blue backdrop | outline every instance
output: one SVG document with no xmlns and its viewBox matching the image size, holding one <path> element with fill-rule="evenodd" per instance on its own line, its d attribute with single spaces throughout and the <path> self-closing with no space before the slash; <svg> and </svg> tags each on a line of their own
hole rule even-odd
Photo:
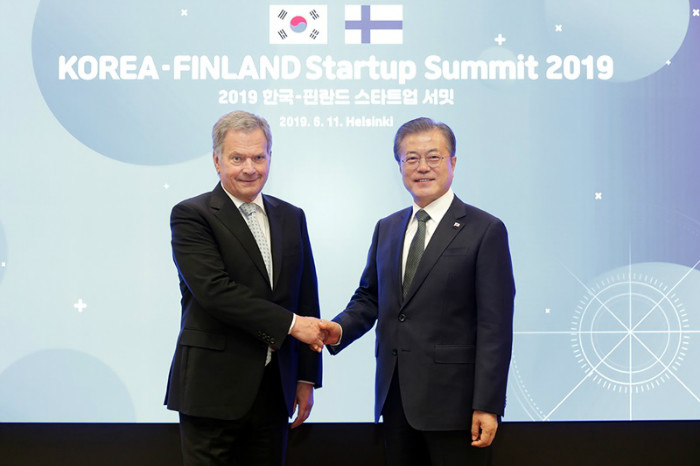
<svg viewBox="0 0 700 466">
<path fill-rule="evenodd" d="M 697 155 L 700 54 L 700 0 L 577 0 L 377 2 L 364 9 L 335 3 L 307 5 L 223 0 L 197 1 L 2 0 L 0 23 L 1 94 L 0 131 L 0 421 L 164 421 L 177 419 L 161 405 L 180 315 L 177 275 L 170 255 L 168 215 L 175 202 L 212 189 L 218 180 L 211 159 L 210 126 L 225 112 L 242 108 L 267 117 L 274 136 L 271 176 L 264 191 L 301 206 L 306 212 L 318 269 L 323 318 L 341 311 L 357 285 L 376 220 L 411 204 L 392 154 L 392 137 L 401 123 L 423 114 L 448 123 L 457 134 L 457 163 L 453 189 L 463 200 L 498 215 L 509 228 L 517 288 L 514 350 L 505 420 L 696 419 L 700 416 L 700 205 L 700 162 Z M 325 387 L 317 392 L 312 421 L 370 421 L 373 415 L 374 335 L 368 335 L 337 357 L 325 356 Z"/>
</svg>

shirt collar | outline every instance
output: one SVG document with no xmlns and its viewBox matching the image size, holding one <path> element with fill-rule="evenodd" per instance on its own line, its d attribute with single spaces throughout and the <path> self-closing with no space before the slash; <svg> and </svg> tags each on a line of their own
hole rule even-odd
<svg viewBox="0 0 700 466">
<path fill-rule="evenodd" d="M 263 197 L 260 192 L 256 197 L 251 203 L 255 204 L 262 212 L 262 213 L 266 215 L 265 207 L 264 206 Z M 240 206 L 246 202 L 239 199 L 230 193 L 221 185 L 222 188 L 230 199 L 232 200 L 238 210 Z"/>
<path fill-rule="evenodd" d="M 448 210 L 454 198 L 454 192 L 449 188 L 446 193 L 423 208 L 419 207 L 414 201 L 413 206 L 412 219 L 415 219 L 415 215 L 417 211 L 422 209 L 429 214 L 431 219 L 439 223 L 439 222 Z"/>
</svg>

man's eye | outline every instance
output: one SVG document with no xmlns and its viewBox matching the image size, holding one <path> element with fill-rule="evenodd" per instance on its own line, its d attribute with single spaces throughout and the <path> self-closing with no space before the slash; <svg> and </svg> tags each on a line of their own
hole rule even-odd
<svg viewBox="0 0 700 466">
<path fill-rule="evenodd" d="M 237 156 L 233 156 L 232 158 L 231 156 L 231 160 L 234 164 L 238 164 L 242 162 L 242 158 Z"/>
<path fill-rule="evenodd" d="M 442 157 L 434 155 L 432 156 L 430 156 L 426 159 L 428 163 L 435 163 L 440 161 Z"/>
<path fill-rule="evenodd" d="M 259 163 L 263 162 L 264 161 L 266 157 L 263 155 L 258 155 L 253 158 L 254 162 Z"/>
<path fill-rule="evenodd" d="M 418 162 L 419 158 L 417 157 L 409 157 L 405 159 L 405 163 L 410 164 L 414 164 Z"/>
</svg>

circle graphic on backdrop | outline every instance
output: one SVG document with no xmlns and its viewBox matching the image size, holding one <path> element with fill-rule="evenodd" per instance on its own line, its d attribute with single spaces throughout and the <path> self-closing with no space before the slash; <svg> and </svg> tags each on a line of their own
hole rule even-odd
<svg viewBox="0 0 700 466">
<path fill-rule="evenodd" d="M 252 111 L 255 102 L 222 100 L 222 88 L 237 88 L 241 81 L 221 78 L 226 73 L 238 74 L 245 55 L 263 55 L 268 47 L 267 38 L 260 35 L 260 24 L 268 22 L 267 12 L 223 0 L 212 0 L 205 6 L 182 17 L 179 8 L 171 8 L 164 2 L 145 2 L 134 0 L 87 2 L 80 0 L 40 0 L 36 12 L 32 36 L 32 56 L 35 76 L 44 99 L 57 120 L 72 136 L 91 149 L 111 159 L 138 165 L 166 165 L 190 160 L 209 152 L 211 128 L 214 122 L 233 105 L 244 105 Z M 242 16 L 250 19 L 236 24 L 237 37 L 252 38 L 243 46 L 230 36 L 230 18 Z M 246 83 L 247 89 L 258 89 L 264 82 L 253 80 Z"/>
<path fill-rule="evenodd" d="M 293 31 L 297 33 L 301 33 L 305 31 L 307 27 L 307 23 L 305 18 L 301 16 L 296 16 L 292 18 L 290 22 L 290 26 Z"/>
<path fill-rule="evenodd" d="M 553 312 L 540 322 L 539 328 L 514 331 L 513 355 L 509 380 L 509 396 L 516 400 L 524 416 L 521 420 L 616 420 L 695 419 L 700 413 L 700 374 L 696 369 L 700 356 L 700 348 L 692 342 L 700 332 L 700 323 L 692 316 L 692 310 L 700 307 L 700 260 L 691 267 L 672 263 L 658 262 L 634 263 L 610 270 L 587 283 L 575 277 L 582 288 L 578 302 L 567 318 L 562 314 Z"/>
<path fill-rule="evenodd" d="M 584 295 L 575 312 L 571 325 L 578 330 L 572 345 L 574 352 L 585 374 L 591 372 L 592 381 L 600 384 L 605 388 L 626 393 L 630 390 L 650 390 L 672 378 L 671 370 L 679 369 L 683 359 L 681 355 L 687 353 L 689 340 L 683 338 L 683 329 L 688 327 L 688 317 L 682 302 L 673 292 L 671 287 L 650 275 L 639 273 L 623 273 L 610 276 L 590 288 L 588 293 Z"/>
<path fill-rule="evenodd" d="M 662 2 L 644 2 L 643 5 L 633 2 L 600 2 L 596 0 L 546 0 L 545 12 L 548 25 L 560 24 L 564 27 L 561 32 L 556 32 L 553 25 L 550 31 L 560 56 L 575 55 L 582 59 L 590 54 L 595 58 L 606 54 L 614 59 L 614 73 L 612 81 L 631 81 L 644 78 L 666 66 L 666 62 L 674 56 L 682 44 L 688 28 L 689 18 L 689 0 L 666 0 Z"/>
<path fill-rule="evenodd" d="M 17 422 L 128 422 L 135 421 L 135 409 L 130 395 L 123 382 L 110 367 L 92 355 L 80 351 L 64 349 L 48 349 L 31 354 L 10 364 L 0 375 L 0 416 L 4 421 Z"/>
</svg>

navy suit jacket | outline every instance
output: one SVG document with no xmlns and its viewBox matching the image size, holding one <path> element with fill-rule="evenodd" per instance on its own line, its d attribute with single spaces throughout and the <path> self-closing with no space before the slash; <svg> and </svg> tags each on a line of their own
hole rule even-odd
<svg viewBox="0 0 700 466">
<path fill-rule="evenodd" d="M 270 227 L 273 279 L 272 287 L 258 246 L 244 218 L 219 183 L 213 191 L 179 203 L 172 209 L 171 220 L 173 257 L 179 273 L 182 306 L 181 327 L 169 377 L 166 401 L 167 407 L 188 415 L 233 420 L 243 417 L 252 405 L 262 380 L 268 345 L 276 350 L 285 400 L 289 414 L 293 413 L 297 380 L 313 381 L 316 387 L 321 387 L 321 363 L 319 355 L 287 334 L 292 321 L 292 314 L 319 317 L 319 308 L 316 273 L 303 210 L 271 196 L 263 196 Z"/>
<path fill-rule="evenodd" d="M 346 309 L 333 319 L 343 328 L 341 345 L 329 348 L 332 354 L 338 352 L 368 331 L 376 323 L 376 383 L 375 422 L 379 419 L 397 363 L 403 406 L 407 419 L 414 428 L 421 430 L 470 430 L 472 413 L 476 409 L 502 415 L 504 411 L 507 377 L 511 353 L 513 308 L 515 290 L 506 227 L 495 217 L 455 198 L 427 245 L 406 298 L 402 297 L 402 261 L 403 239 L 412 211 L 410 207 L 380 220 L 376 225 L 365 269 L 358 287 Z"/>
</svg>

